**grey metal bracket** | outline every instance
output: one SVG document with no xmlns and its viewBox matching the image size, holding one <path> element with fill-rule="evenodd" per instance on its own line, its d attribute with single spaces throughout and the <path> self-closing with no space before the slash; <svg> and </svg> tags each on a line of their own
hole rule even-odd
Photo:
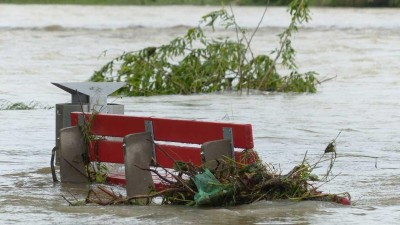
<svg viewBox="0 0 400 225">
<path fill-rule="evenodd" d="M 124 156 L 125 168 L 126 186 L 127 196 L 131 197 L 139 195 L 144 195 L 148 194 L 149 188 L 154 188 L 154 184 L 151 173 L 148 169 L 152 159 L 151 144 L 148 140 L 152 135 L 148 132 L 141 133 L 137 133 L 128 135 L 124 137 Z M 148 203 L 146 197 L 140 201 L 144 204 Z"/>
<path fill-rule="evenodd" d="M 101 111 L 101 109 L 107 106 L 107 96 L 111 94 L 122 87 L 127 83 L 123 82 L 68 82 L 66 83 L 51 83 L 54 85 L 67 92 L 71 94 L 71 103 L 80 104 L 89 103 L 90 107 L 89 106 L 89 111 L 93 110 L 97 111 Z"/>
<path fill-rule="evenodd" d="M 223 138 L 226 140 L 230 140 L 231 149 L 231 153 L 230 153 L 232 158 L 234 158 L 234 154 L 233 137 L 233 131 L 231 127 L 223 127 Z"/>
<path fill-rule="evenodd" d="M 88 183 L 89 181 L 87 173 L 83 156 L 85 153 L 85 148 L 81 133 L 78 127 L 72 127 L 64 128 L 60 130 L 60 147 L 61 151 L 60 162 L 60 173 L 62 182 L 81 183 Z"/>
<path fill-rule="evenodd" d="M 222 139 L 220 140 L 212 141 L 201 144 L 201 148 L 203 164 L 207 168 L 213 170 L 223 170 L 225 165 L 220 163 L 225 158 L 231 158 L 231 141 L 227 139 Z"/>
<path fill-rule="evenodd" d="M 225 158 L 223 157 L 228 157 L 234 159 L 233 133 L 232 128 L 228 127 L 223 127 L 223 139 L 221 140 L 210 141 L 202 144 L 201 147 L 201 152 L 202 160 L 205 166 L 210 169 L 214 169 L 218 168 L 218 170 L 222 170 L 224 166 L 223 164 L 220 164 L 219 160 Z"/>
<path fill-rule="evenodd" d="M 145 120 L 145 131 L 150 133 L 151 135 L 151 141 L 150 139 L 152 146 L 152 150 L 154 162 L 158 161 L 156 159 L 156 152 L 154 138 L 154 134 L 153 125 L 152 121 Z"/>
</svg>

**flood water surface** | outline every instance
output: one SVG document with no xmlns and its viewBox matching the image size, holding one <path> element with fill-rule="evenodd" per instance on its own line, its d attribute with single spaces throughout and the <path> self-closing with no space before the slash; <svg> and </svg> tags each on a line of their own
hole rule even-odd
<svg viewBox="0 0 400 225">
<path fill-rule="evenodd" d="M 50 154 L 55 142 L 55 111 L 47 108 L 24 111 L 0 110 L 0 223 L 5 224 L 71 224 L 75 223 L 96 224 L 265 224 L 396 224 L 400 219 L 400 88 L 400 28 L 399 9 L 343 9 L 316 8 L 312 11 L 314 20 L 299 31 L 294 40 L 299 67 L 304 71 L 315 70 L 320 80 L 335 78 L 319 85 L 317 94 L 253 94 L 240 96 L 234 93 L 181 96 L 167 96 L 110 98 L 109 102 L 124 104 L 127 115 L 136 115 L 181 118 L 215 121 L 232 121 L 252 124 L 256 149 L 265 162 L 271 163 L 285 174 L 302 161 L 306 151 L 310 162 L 316 162 L 329 142 L 342 132 L 337 140 L 337 158 L 333 171 L 336 178 L 319 188 L 326 193 L 350 192 L 354 205 L 346 206 L 323 202 L 264 201 L 249 205 L 221 208 L 198 208 L 171 206 L 80 206 L 72 207 L 62 198 L 83 200 L 88 187 L 52 183 L 50 168 Z M 195 26 L 202 15 L 220 8 L 204 7 L 137 7 L 0 5 L 0 100 L 12 102 L 40 102 L 44 107 L 71 101 L 69 95 L 49 82 L 84 82 L 106 62 L 124 51 L 163 44 L 184 33 L 188 26 Z M 285 8 L 269 8 L 267 15 L 252 43 L 252 50 L 257 53 L 269 53 L 279 43 L 276 35 L 289 23 Z M 264 8 L 234 7 L 239 23 L 254 30 Z M 323 163 L 316 171 L 320 176 L 324 174 L 328 165 Z M 230 35 L 230 32 L 222 32 L 216 35 Z"/>
</svg>

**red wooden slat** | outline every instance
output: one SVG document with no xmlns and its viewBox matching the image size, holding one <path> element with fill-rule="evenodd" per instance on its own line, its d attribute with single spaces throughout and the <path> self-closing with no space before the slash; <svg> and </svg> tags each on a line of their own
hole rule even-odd
<svg viewBox="0 0 400 225">
<path fill-rule="evenodd" d="M 174 161 L 190 162 L 197 166 L 201 166 L 202 162 L 200 153 L 201 149 L 196 147 L 180 146 L 167 145 L 163 144 L 164 145 L 156 145 L 156 155 L 157 163 L 161 166 L 165 168 L 173 168 Z M 91 146 L 89 149 L 89 153 L 91 161 L 96 161 L 103 162 L 124 164 L 123 143 L 118 141 L 101 140 L 96 142 L 92 142 Z M 247 164 L 254 162 L 257 158 L 256 153 L 248 149 L 247 153 L 246 158 L 244 157 L 246 153 L 243 151 L 235 151 L 235 160 Z M 96 150 L 98 154 L 95 154 L 95 148 Z"/>
<path fill-rule="evenodd" d="M 202 144 L 208 141 L 223 139 L 223 127 L 228 127 L 232 128 L 233 134 L 233 141 L 234 147 L 239 148 L 250 149 L 254 147 L 251 124 L 240 124 L 213 122 L 182 120 L 147 117 L 140 117 L 123 115 L 101 114 L 96 114 L 94 121 L 92 123 L 92 130 L 96 135 L 106 136 L 123 137 L 129 134 L 143 132 L 145 131 L 144 121 L 147 120 L 153 122 L 154 139 L 158 141 L 164 141 L 199 144 Z M 71 125 L 74 126 L 78 124 L 78 116 L 83 113 L 75 112 L 71 114 Z M 90 117 L 87 113 L 86 117 Z"/>
<path fill-rule="evenodd" d="M 202 164 L 201 159 L 200 152 L 200 148 L 183 146 L 163 145 L 156 145 L 156 157 L 157 163 L 161 166 L 165 168 L 173 168 L 174 161 L 192 162 L 194 164 L 198 166 Z M 124 160 L 123 143 L 119 141 L 100 140 L 98 141 L 93 141 L 89 148 L 89 153 L 91 161 L 114 163 L 124 164 Z M 97 154 L 94 152 L 97 151 Z"/>
<path fill-rule="evenodd" d="M 190 162 L 194 164 L 195 165 L 200 166 L 202 163 L 201 156 L 200 154 L 201 150 L 200 148 L 192 147 L 176 146 L 168 145 L 157 145 L 156 150 L 156 160 L 158 164 L 165 168 L 173 168 L 174 161 L 181 161 L 189 163 Z"/>
<path fill-rule="evenodd" d="M 137 117 L 121 115 L 103 114 L 97 114 L 91 123 L 92 132 L 97 135 L 103 136 L 124 137 L 129 134 L 144 132 L 145 128 L 144 120 L 151 120 L 146 117 Z M 71 112 L 71 126 L 75 126 L 78 125 L 79 117 L 83 113 L 77 112 Z M 90 119 L 90 114 L 86 114 L 87 121 L 92 119 Z"/>
<path fill-rule="evenodd" d="M 93 161 L 103 162 L 114 163 L 124 164 L 123 142 L 119 141 L 100 140 L 98 141 L 93 141 L 89 147 L 89 152 L 90 160 Z M 95 154 L 95 151 L 97 151 L 97 154 Z"/>
</svg>

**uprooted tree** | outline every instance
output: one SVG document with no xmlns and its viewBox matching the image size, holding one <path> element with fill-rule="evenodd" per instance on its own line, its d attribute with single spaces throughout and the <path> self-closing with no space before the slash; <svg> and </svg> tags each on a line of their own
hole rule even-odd
<svg viewBox="0 0 400 225">
<path fill-rule="evenodd" d="M 166 94 L 182 94 L 205 93 L 228 90 L 234 90 L 240 92 L 253 89 L 264 91 L 295 92 L 315 92 L 318 81 L 315 77 L 316 73 L 312 71 L 304 73 L 299 73 L 295 58 L 295 50 L 292 46 L 291 41 L 292 35 L 297 32 L 299 25 L 310 20 L 308 0 L 292 0 L 289 5 L 289 11 L 291 18 L 290 25 L 279 34 L 279 46 L 272 51 L 271 55 L 263 54 L 255 56 L 250 46 L 257 29 L 248 37 L 246 30 L 238 25 L 233 13 L 229 13 L 224 9 L 212 12 L 202 17 L 199 26 L 188 29 L 186 35 L 173 39 L 170 43 L 156 47 L 149 47 L 136 51 L 126 52 L 109 62 L 93 74 L 90 81 L 123 81 L 127 83 L 126 87 L 120 89 L 119 93 L 131 96 L 142 96 Z M 215 31 L 217 24 L 224 29 L 233 29 L 237 32 L 235 40 L 228 38 L 211 38 L 206 35 L 206 31 Z M 290 71 L 289 75 L 281 76 L 278 72 L 278 68 L 283 68 Z"/>
</svg>

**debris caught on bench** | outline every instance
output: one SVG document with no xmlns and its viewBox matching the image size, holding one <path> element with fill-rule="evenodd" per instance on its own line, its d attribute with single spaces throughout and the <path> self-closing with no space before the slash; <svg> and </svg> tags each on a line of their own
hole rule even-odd
<svg viewBox="0 0 400 225">
<path fill-rule="evenodd" d="M 124 204 L 145 205 L 155 203 L 164 205 L 211 206 L 232 206 L 257 202 L 263 200 L 278 200 L 287 199 L 296 201 L 309 200 L 326 201 L 349 205 L 351 199 L 349 193 L 333 194 L 326 194 L 317 189 L 323 184 L 332 180 L 332 169 L 336 159 L 336 138 L 331 142 L 318 160 L 314 164 L 309 163 L 306 153 L 302 161 L 288 173 L 284 174 L 272 164 L 264 163 L 253 149 L 253 142 L 251 124 L 241 124 L 217 123 L 201 121 L 177 120 L 161 118 L 146 118 L 121 115 L 97 114 L 87 114 L 72 112 L 71 117 L 72 124 L 77 126 L 61 129 L 61 138 L 72 136 L 61 141 L 62 162 L 59 170 L 67 169 L 68 175 L 74 171 L 78 177 L 86 174 L 85 180 L 93 183 L 85 202 L 103 205 L 115 205 Z M 108 173 L 108 169 L 106 163 L 119 163 L 125 167 L 125 173 L 121 179 Z M 112 187 L 94 182 L 105 181 L 124 186 L 127 193 L 125 197 Z M 321 163 L 329 163 L 326 174 L 320 178 L 314 174 L 314 168 L 321 167 Z M 171 145 L 166 145 L 166 141 L 200 144 L 201 148 Z M 64 175 L 60 178 L 74 183 L 73 176 Z M 111 137 L 123 137 L 123 141 L 107 140 Z M 241 152 L 235 152 L 235 148 L 241 147 Z M 125 124 L 116 129 L 115 124 Z M 79 118 L 84 118 L 83 123 L 79 124 Z M 210 152 L 219 154 L 206 155 Z M 176 131 L 171 136 L 171 130 Z M 72 154 L 63 156 L 66 152 Z"/>
<path fill-rule="evenodd" d="M 130 198 L 115 194 L 112 190 L 101 186 L 94 186 L 89 193 L 86 202 L 104 205 L 125 204 L 143 204 L 145 198 L 146 204 L 151 202 L 158 197 L 162 197 L 161 204 L 166 205 L 211 206 L 231 206 L 251 203 L 263 200 L 277 200 L 286 199 L 299 201 L 302 200 L 312 200 L 334 202 L 346 205 L 350 205 L 350 196 L 348 193 L 334 194 L 325 194 L 317 190 L 317 183 L 322 181 L 316 175 L 312 174 L 313 169 L 321 162 L 322 158 L 312 166 L 307 161 L 305 156 L 303 162 L 292 169 L 288 174 L 282 175 L 270 164 L 265 164 L 258 158 L 253 164 L 243 164 L 228 158 L 219 163 L 225 168 L 215 168 L 210 170 L 202 167 L 196 166 L 190 163 L 176 162 L 174 167 L 180 179 L 174 180 L 170 180 L 166 177 L 160 177 L 169 181 L 169 186 L 165 189 L 158 192 L 150 190 L 148 195 L 135 196 Z M 103 198 L 99 196 L 107 196 Z"/>
</svg>

